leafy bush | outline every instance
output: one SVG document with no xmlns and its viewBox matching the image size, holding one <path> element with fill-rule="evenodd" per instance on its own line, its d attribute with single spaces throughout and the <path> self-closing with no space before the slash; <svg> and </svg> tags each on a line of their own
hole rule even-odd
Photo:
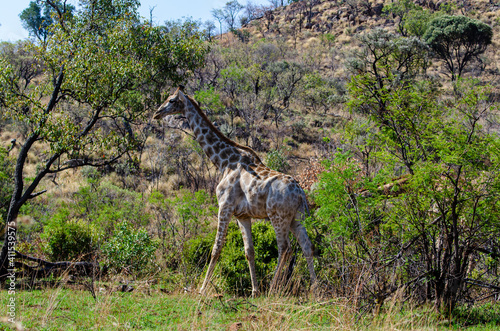
<svg viewBox="0 0 500 331">
<path fill-rule="evenodd" d="M 477 304 L 471 307 L 461 306 L 454 310 L 453 321 L 461 326 L 465 326 L 476 325 L 480 324 L 484 326 L 486 324 L 490 324 L 493 330 L 493 326 L 500 326 L 500 307 L 498 304 L 494 304 L 490 302 L 488 302 L 481 304 Z"/>
<path fill-rule="evenodd" d="M 143 226 L 149 223 L 151 215 L 145 211 L 145 205 L 141 194 L 125 189 L 120 188 L 107 182 L 98 183 L 95 178 L 89 185 L 80 188 L 74 197 L 76 204 L 72 212 L 74 217 L 90 220 L 105 233 L 109 235 L 113 232 L 115 224 L 122 221 L 127 221 L 137 226 Z"/>
<path fill-rule="evenodd" d="M 111 269 L 117 272 L 125 271 L 142 274 L 146 273 L 150 271 L 155 259 L 154 253 L 159 245 L 148 233 L 145 229 L 134 229 L 128 222 L 121 222 L 116 227 L 115 232 L 108 242 L 102 246 L 102 251 L 105 257 L 105 264 Z"/>
<path fill-rule="evenodd" d="M 249 42 L 251 35 L 247 30 L 242 30 L 234 29 L 230 31 L 242 42 L 245 43 Z"/>
<path fill-rule="evenodd" d="M 245 257 L 243 239 L 240 231 L 237 225 L 233 224 L 231 231 L 228 230 L 227 240 L 224 248 L 221 254 L 221 260 L 219 266 L 221 274 L 224 279 L 224 286 L 226 290 L 239 294 L 243 294 L 251 289 L 251 281 L 248 263 Z M 273 228 L 269 222 L 258 222 L 253 225 L 252 232 L 254 244 L 256 273 L 258 282 L 265 287 L 269 284 L 277 264 L 278 253 L 275 233 Z"/>
<path fill-rule="evenodd" d="M 283 148 L 277 148 L 279 149 L 272 150 L 267 154 L 266 159 L 266 165 L 270 168 L 277 171 L 283 172 L 287 171 L 290 167 L 290 166 L 286 158 L 286 156 Z"/>
<path fill-rule="evenodd" d="M 208 235 L 196 237 L 186 242 L 185 247 L 183 254 L 184 260 L 189 268 L 189 273 L 192 274 L 193 273 L 200 274 L 204 268 L 210 262 L 211 253 L 214 243 L 215 239 L 216 231 L 212 231 Z"/>
<path fill-rule="evenodd" d="M 201 234 L 210 232 L 209 226 L 210 222 L 217 214 L 217 205 L 214 198 L 205 191 L 201 190 L 194 193 L 182 188 L 173 198 L 167 198 L 161 193 L 157 191 L 153 191 L 148 199 L 150 205 L 150 209 L 156 220 L 154 229 L 160 241 L 160 250 L 166 267 L 175 270 L 181 267 L 185 270 L 192 267 L 184 264 L 182 253 L 185 247 L 185 243 L 189 240 Z"/>
<path fill-rule="evenodd" d="M 67 260 L 73 260 L 86 259 L 96 251 L 99 239 L 99 233 L 93 224 L 81 220 L 68 218 L 70 213 L 68 208 L 63 207 L 51 218 L 45 227 L 41 238 L 46 242 L 43 249 L 46 254 L 54 261 Z"/>
</svg>

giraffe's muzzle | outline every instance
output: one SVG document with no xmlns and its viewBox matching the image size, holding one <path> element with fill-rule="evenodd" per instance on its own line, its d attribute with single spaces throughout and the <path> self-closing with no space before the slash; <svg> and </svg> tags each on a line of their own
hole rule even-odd
<svg viewBox="0 0 500 331">
<path fill-rule="evenodd" d="M 159 108 L 161 109 L 159 109 L 154 113 L 153 118 L 157 120 L 162 119 L 165 115 L 165 108 L 161 107 Z"/>
</svg>

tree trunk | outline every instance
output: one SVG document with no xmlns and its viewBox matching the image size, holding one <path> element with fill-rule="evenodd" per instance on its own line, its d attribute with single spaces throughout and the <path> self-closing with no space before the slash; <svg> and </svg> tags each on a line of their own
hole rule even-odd
<svg viewBox="0 0 500 331">
<path fill-rule="evenodd" d="M 17 158 L 14 176 L 14 189 L 9 208 L 6 220 L 6 229 L 4 241 L 0 255 L 0 281 L 6 279 L 9 269 L 13 269 L 15 264 L 14 260 L 15 248 L 17 236 L 17 219 L 19 211 L 26 201 L 39 195 L 40 193 L 33 193 L 41 181 L 49 171 L 52 164 L 59 158 L 61 154 L 57 153 L 51 156 L 45 164 L 45 167 L 38 173 L 24 191 L 24 166 L 30 150 L 33 145 L 39 138 L 39 133 L 33 132 L 28 137 L 25 142 L 21 147 Z M 45 114 L 49 114 L 56 105 L 57 101 L 64 76 L 64 66 L 62 66 L 58 76 L 50 99 L 44 112 Z M 43 119 L 38 123 L 40 128 L 45 124 L 46 119 Z"/>
<path fill-rule="evenodd" d="M 13 195 L 9 209 L 9 211 L 7 215 L 5 232 L 4 241 L 0 254 L 0 281 L 4 280 L 12 273 L 12 269 L 14 269 L 14 262 L 15 250 L 17 235 L 17 226 L 16 221 L 18 213 L 20 208 L 16 202 Z"/>
</svg>

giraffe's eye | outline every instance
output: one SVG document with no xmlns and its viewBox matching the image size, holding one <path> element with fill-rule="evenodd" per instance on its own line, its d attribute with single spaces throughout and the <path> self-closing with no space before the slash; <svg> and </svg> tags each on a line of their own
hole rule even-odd
<svg viewBox="0 0 500 331">
<path fill-rule="evenodd" d="M 177 102 L 177 99 L 170 99 L 170 101 L 169 102 L 173 104 Z"/>
</svg>

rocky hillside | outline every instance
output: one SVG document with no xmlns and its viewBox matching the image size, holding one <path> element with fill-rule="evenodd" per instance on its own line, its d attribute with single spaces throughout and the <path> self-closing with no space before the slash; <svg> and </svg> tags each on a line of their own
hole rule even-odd
<svg viewBox="0 0 500 331">
<path fill-rule="evenodd" d="M 379 28 L 397 32 L 402 17 L 395 15 L 388 9 L 391 1 L 350 0 L 344 1 L 312 0 L 310 1 L 300 1 L 266 12 L 259 18 L 254 20 L 243 26 L 242 31 L 247 31 L 255 41 L 261 38 L 272 38 L 284 40 L 289 46 L 301 52 L 311 48 L 318 44 L 328 44 L 331 48 L 334 55 L 334 61 L 340 62 L 344 61 L 347 53 L 353 48 L 358 47 L 356 36 L 372 29 Z M 482 58 L 483 62 L 480 72 L 474 75 L 484 74 L 493 75 L 497 80 L 500 69 L 500 2 L 491 0 L 465 1 L 417 1 L 413 2 L 429 13 L 440 11 L 456 15 L 463 15 L 480 20 L 493 28 L 493 41 Z M 324 67 L 328 69 L 331 59 L 323 58 Z M 437 64 L 433 69 L 438 72 Z"/>
</svg>

